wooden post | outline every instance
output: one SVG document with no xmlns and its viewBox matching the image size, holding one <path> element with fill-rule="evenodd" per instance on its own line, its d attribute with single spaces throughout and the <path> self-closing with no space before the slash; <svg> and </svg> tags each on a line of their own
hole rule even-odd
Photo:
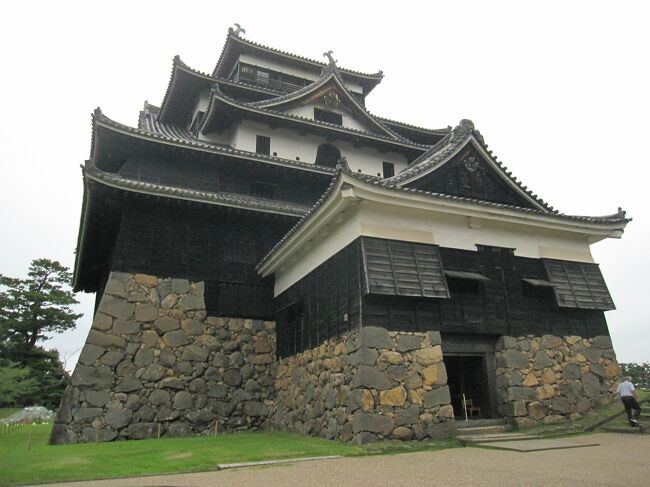
<svg viewBox="0 0 650 487">
<path fill-rule="evenodd" d="M 32 436 L 32 429 L 30 428 L 28 439 L 27 450 L 29 451 L 31 450 Z"/>
<path fill-rule="evenodd" d="M 160 440 L 161 434 L 161 424 L 159 421 L 157 431 L 157 439 Z"/>
<path fill-rule="evenodd" d="M 99 426 L 96 426 L 95 431 L 96 429 L 96 435 L 95 435 L 96 437 L 95 442 L 98 443 L 99 441 Z"/>
<path fill-rule="evenodd" d="M 218 420 L 215 420 L 214 436 L 217 436 L 218 434 Z"/>
</svg>

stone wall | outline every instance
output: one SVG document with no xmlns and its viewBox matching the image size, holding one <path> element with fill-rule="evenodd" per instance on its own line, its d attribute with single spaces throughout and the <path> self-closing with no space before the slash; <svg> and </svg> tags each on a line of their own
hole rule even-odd
<svg viewBox="0 0 650 487">
<path fill-rule="evenodd" d="M 405 440 L 448 436 L 453 433 L 455 427 L 439 333 L 398 333 L 375 327 L 366 327 L 341 339 L 331 340 L 317 347 L 279 361 L 275 386 L 277 391 L 276 408 L 270 419 L 272 425 L 280 429 L 362 444 L 385 438 Z"/>
<path fill-rule="evenodd" d="M 598 406 L 609 403 L 613 400 L 621 373 L 609 336 L 599 336 L 589 339 L 573 336 L 560 337 L 549 335 L 540 337 L 528 336 L 515 338 L 503 336 L 499 341 L 496 354 L 497 372 L 497 390 L 501 414 L 524 428 L 540 422 L 549 423 L 578 418 Z"/>
<path fill-rule="evenodd" d="M 154 276 L 112 272 L 109 278 L 92 326 L 58 413 L 51 438 L 52 443 L 68 443 L 154 437 L 205 434 L 214 431 L 216 422 L 219 431 L 260 429 L 274 405 L 275 349 L 275 325 L 271 322 L 206 316 L 202 283 L 192 283 L 183 279 L 160 279 Z"/>
</svg>

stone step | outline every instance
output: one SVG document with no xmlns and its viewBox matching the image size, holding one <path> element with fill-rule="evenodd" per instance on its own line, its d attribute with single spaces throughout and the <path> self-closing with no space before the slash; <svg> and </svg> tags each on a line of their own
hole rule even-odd
<svg viewBox="0 0 650 487">
<path fill-rule="evenodd" d="M 505 433 L 512 428 L 508 425 L 496 425 L 494 426 L 485 426 L 467 427 L 459 428 L 457 427 L 458 431 L 457 435 L 469 436 L 484 435 L 489 435 Z"/>
<path fill-rule="evenodd" d="M 493 443 L 498 442 L 539 439 L 540 437 L 536 435 L 530 435 L 519 433 L 500 433 L 502 434 L 478 435 L 464 435 L 458 436 L 455 438 L 464 444 Z"/>
<path fill-rule="evenodd" d="M 604 427 L 603 429 L 608 432 L 620 433 L 631 434 L 641 434 L 645 432 L 643 428 L 623 427 Z M 648 430 L 648 428 L 645 429 Z"/>
<path fill-rule="evenodd" d="M 456 419 L 456 427 L 458 430 L 478 427 L 495 426 L 503 426 L 507 425 L 505 419 L 501 418 L 495 419 L 471 419 L 466 421 L 462 419 Z"/>
</svg>

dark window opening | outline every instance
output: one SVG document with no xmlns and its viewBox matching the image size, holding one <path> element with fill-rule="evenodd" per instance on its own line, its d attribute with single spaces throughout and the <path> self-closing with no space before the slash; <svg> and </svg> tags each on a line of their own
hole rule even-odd
<svg viewBox="0 0 650 487">
<path fill-rule="evenodd" d="M 389 162 L 384 161 L 383 164 L 383 176 L 384 178 L 388 178 L 394 176 L 394 164 Z"/>
<path fill-rule="evenodd" d="M 275 185 L 267 183 L 261 182 L 254 182 L 251 187 L 251 195 L 253 196 L 270 199 L 274 198 L 275 189 Z"/>
<path fill-rule="evenodd" d="M 237 81 L 241 81 L 264 86 L 277 90 L 287 92 L 291 92 L 303 87 L 311 83 L 309 80 L 278 72 L 260 68 L 250 65 L 240 63 Z"/>
<path fill-rule="evenodd" d="M 481 293 L 481 285 L 478 280 L 457 278 L 447 276 L 447 284 L 451 295 L 458 295 L 462 294 L 464 295 L 468 294 L 477 295 Z"/>
<path fill-rule="evenodd" d="M 270 137 L 263 136 L 261 135 L 257 135 L 256 142 L 256 153 L 266 155 L 270 155 Z"/>
<path fill-rule="evenodd" d="M 315 120 L 333 124 L 338 125 L 342 125 L 342 115 L 337 113 L 324 110 L 318 108 L 314 108 L 314 116 Z"/>
<path fill-rule="evenodd" d="M 334 168 L 338 163 L 341 157 L 340 151 L 334 146 L 326 143 L 319 146 L 317 150 L 316 160 L 316 164 L 328 167 Z"/>
</svg>

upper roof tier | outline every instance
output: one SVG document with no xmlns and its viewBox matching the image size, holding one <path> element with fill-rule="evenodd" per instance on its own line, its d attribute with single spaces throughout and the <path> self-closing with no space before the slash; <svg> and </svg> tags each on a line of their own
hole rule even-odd
<svg viewBox="0 0 650 487">
<path fill-rule="evenodd" d="M 236 24 L 236 29 L 230 28 L 227 38 L 219 59 L 213 71 L 213 77 L 228 78 L 237 63 L 242 55 L 252 55 L 282 65 L 298 69 L 310 73 L 314 76 L 319 76 L 322 71 L 328 64 L 250 41 L 240 36 L 246 31 Z M 363 73 L 347 69 L 340 69 L 341 75 L 345 81 L 357 84 L 362 87 L 364 97 L 380 83 L 383 77 L 383 72 L 371 73 Z"/>
</svg>

